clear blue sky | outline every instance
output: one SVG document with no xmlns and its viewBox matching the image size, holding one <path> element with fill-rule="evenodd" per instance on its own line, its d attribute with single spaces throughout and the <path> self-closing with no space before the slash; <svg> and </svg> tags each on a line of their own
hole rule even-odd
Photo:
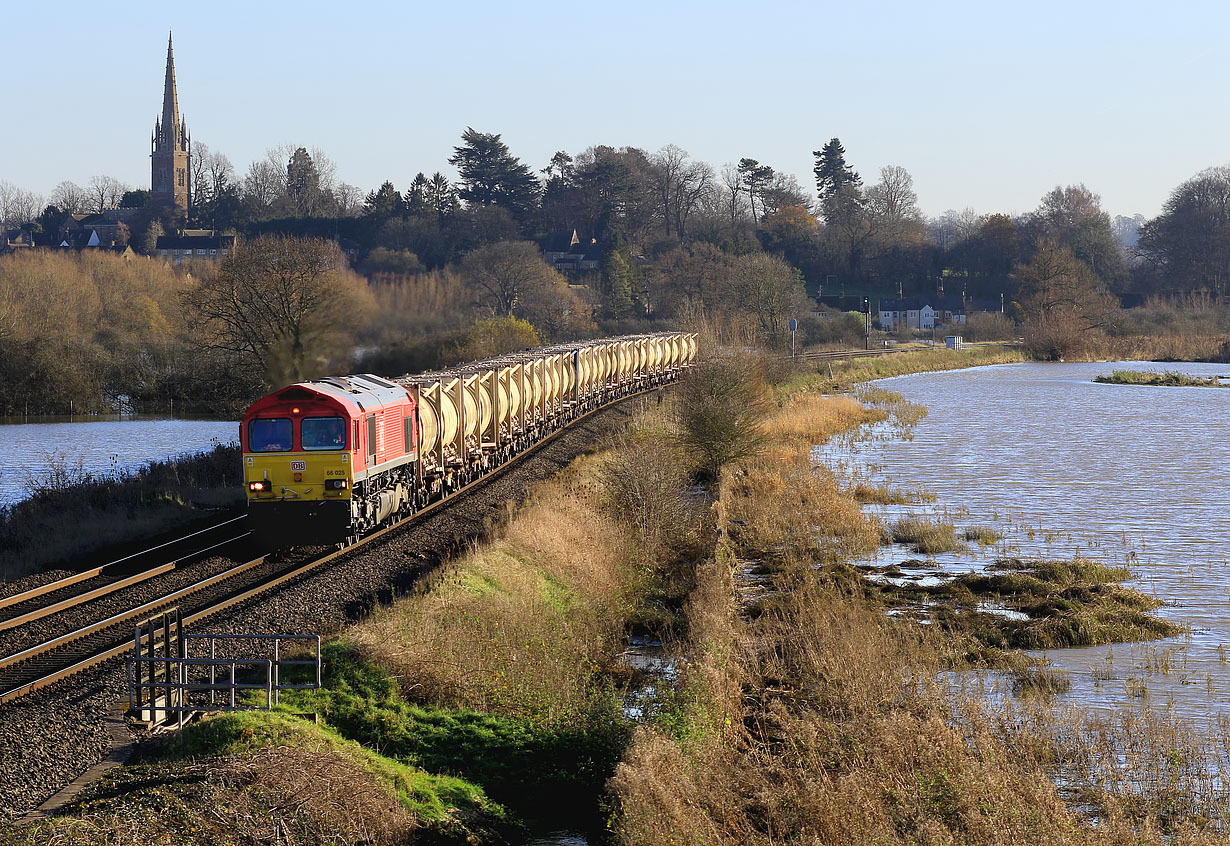
<svg viewBox="0 0 1230 846">
<path fill-rule="evenodd" d="M 1230 163 L 1230 109 L 1224 56 L 1230 9 L 1215 2 L 944 2 L 765 2 L 620 2 L 333 2 L 89 3 L 70 0 L 50 9 L 8 2 L 0 35 L 6 84 L 0 120 L 0 178 L 45 195 L 63 178 L 85 184 L 96 173 L 148 188 L 148 140 L 160 110 L 167 29 L 173 26 L 180 103 L 194 139 L 228 155 L 240 173 L 269 147 L 286 143 L 322 148 L 337 164 L 338 178 L 368 191 L 389 178 L 401 190 L 418 171 L 453 173 L 446 161 L 465 126 L 502 134 L 513 153 L 538 170 L 559 149 L 575 154 L 593 143 L 656 149 L 671 142 L 716 166 L 751 156 L 812 185 L 813 150 L 840 136 L 850 162 L 870 185 L 883 165 L 902 165 L 913 175 L 922 208 L 930 216 L 972 205 L 979 212 L 1026 212 L 1054 185 L 1082 182 L 1100 194 L 1109 213 L 1155 215 L 1174 186 L 1206 167 Z"/>
</svg>

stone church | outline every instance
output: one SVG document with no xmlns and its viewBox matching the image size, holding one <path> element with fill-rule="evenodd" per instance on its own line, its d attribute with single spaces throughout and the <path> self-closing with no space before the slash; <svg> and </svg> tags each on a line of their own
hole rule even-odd
<svg viewBox="0 0 1230 846">
<path fill-rule="evenodd" d="M 190 193 L 191 139 L 178 107 L 172 41 L 169 33 L 164 88 L 162 117 L 156 121 L 151 140 L 151 204 L 170 210 L 170 218 L 182 225 L 186 222 L 191 200 Z"/>
</svg>

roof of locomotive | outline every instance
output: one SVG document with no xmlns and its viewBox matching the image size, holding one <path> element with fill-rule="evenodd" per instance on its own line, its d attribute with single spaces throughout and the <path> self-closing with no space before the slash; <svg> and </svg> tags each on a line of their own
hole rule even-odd
<svg viewBox="0 0 1230 846">
<path fill-rule="evenodd" d="M 357 374 L 346 376 L 331 376 L 316 380 L 292 384 L 259 400 L 250 407 L 245 417 L 258 413 L 266 413 L 271 409 L 285 404 L 324 399 L 340 403 L 352 413 L 368 411 L 384 405 L 413 402 L 406 389 L 392 382 L 371 374 Z"/>
</svg>

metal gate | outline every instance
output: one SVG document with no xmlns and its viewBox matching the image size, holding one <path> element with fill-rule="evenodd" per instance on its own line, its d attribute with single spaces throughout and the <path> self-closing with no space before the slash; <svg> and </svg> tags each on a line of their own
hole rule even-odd
<svg viewBox="0 0 1230 846">
<path fill-rule="evenodd" d="M 177 607 L 140 622 L 135 627 L 133 651 L 127 662 L 130 711 L 152 728 L 175 724 L 181 726 L 190 713 L 212 711 L 268 710 L 278 703 L 280 691 L 321 687 L 321 643 L 319 635 L 222 633 L 218 634 L 189 634 L 184 631 Z M 291 672 L 303 678 L 286 680 L 282 670 L 306 667 L 306 673 Z"/>
</svg>

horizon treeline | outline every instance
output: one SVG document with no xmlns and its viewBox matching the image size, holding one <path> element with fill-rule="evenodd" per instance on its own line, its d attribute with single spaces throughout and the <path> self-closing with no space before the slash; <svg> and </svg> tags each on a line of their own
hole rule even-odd
<svg viewBox="0 0 1230 846">
<path fill-rule="evenodd" d="M 447 267 L 478 247 L 501 241 L 542 241 L 551 232 L 575 230 L 581 243 L 651 261 L 676 248 L 708 243 L 734 255 L 763 251 L 779 255 L 799 270 L 812 296 L 961 295 L 976 301 L 1020 300 L 1014 269 L 1033 260 L 1041 244 L 1051 242 L 1069 249 L 1102 287 L 1130 306 L 1153 296 L 1223 295 L 1230 266 L 1230 167 L 1211 167 L 1176 187 L 1158 218 L 1111 217 L 1102 209 L 1099 195 L 1082 184 L 1054 187 L 1029 213 L 1014 215 L 965 209 L 929 219 L 921 212 L 911 176 L 904 167 L 887 166 L 865 180 L 836 137 L 815 151 L 814 185 L 802 186 L 796 178 L 750 156 L 717 168 L 670 144 L 652 153 L 642 148 L 595 145 L 574 154 L 560 150 L 538 171 L 515 156 L 499 135 L 467 128 L 445 161 L 458 171 L 455 183 L 439 171 L 395 174 L 367 193 L 336 178 L 337 167 L 321 149 L 287 144 L 274 148 L 240 174 L 226 155 L 197 142 L 192 149 L 190 226 L 254 236 L 276 234 L 348 239 L 358 250 L 361 271 L 410 274 Z M 0 224 L 25 226 L 43 244 L 57 243 L 68 215 L 145 205 L 150 193 L 98 175 L 85 187 L 62 181 L 47 200 L 0 180 Z M 139 252 L 152 253 L 154 239 L 170 226 L 152 213 L 134 222 L 129 242 Z M 652 316 L 653 302 L 629 303 Z"/>
<path fill-rule="evenodd" d="M 1027 215 L 953 213 L 927 221 L 905 168 L 884 167 L 875 182 L 862 179 L 836 137 L 815 151 L 814 189 L 750 157 L 719 170 L 671 145 L 657 151 L 599 146 L 571 155 L 560 151 L 538 172 L 519 160 L 497 135 L 467 129 L 449 159 L 460 179 L 418 173 L 399 191 L 391 180 L 365 195 L 335 179 L 335 167 L 319 149 L 278 147 L 240 178 L 225 156 L 194 144 L 192 225 L 242 233 L 241 249 L 216 265 L 132 261 L 96 252 L 28 250 L 0 258 L 0 413 L 51 413 L 126 407 L 233 408 L 270 387 L 335 371 L 405 374 L 545 342 L 675 327 L 699 328 L 733 342 L 785 348 L 790 318 L 799 318 L 799 345 L 861 346 L 869 341 L 878 299 L 943 293 L 968 305 L 969 321 L 960 332 L 973 340 L 1023 338 L 1038 357 L 1068 358 L 1105 340 L 1134 334 L 1218 338 L 1230 328 L 1222 284 L 1230 277 L 1230 168 L 1210 168 L 1177 188 L 1159 217 L 1139 224 L 1133 249 L 1086 186 L 1057 186 Z M 24 225 L 44 243 L 55 243 L 69 209 L 146 206 L 119 235 L 147 255 L 163 226 L 146 193 L 99 178 L 91 195 L 64 182 L 41 212 L 38 199 L 0 182 L 0 216 L 33 218 Z M 544 250 L 561 232 L 588 269 L 562 274 L 547 261 Z"/>
</svg>

